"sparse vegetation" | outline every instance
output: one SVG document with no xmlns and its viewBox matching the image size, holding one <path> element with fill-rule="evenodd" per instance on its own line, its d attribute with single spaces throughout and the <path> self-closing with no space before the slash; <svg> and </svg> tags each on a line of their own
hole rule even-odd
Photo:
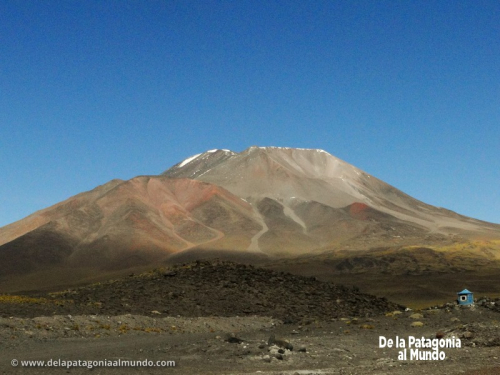
<svg viewBox="0 0 500 375">
<path fill-rule="evenodd" d="M 32 297 L 17 295 L 0 295 L 0 303 L 11 304 L 37 304 L 41 305 L 50 304 L 63 305 L 67 303 L 71 303 L 71 300 L 54 300 L 41 297 Z"/>
</svg>

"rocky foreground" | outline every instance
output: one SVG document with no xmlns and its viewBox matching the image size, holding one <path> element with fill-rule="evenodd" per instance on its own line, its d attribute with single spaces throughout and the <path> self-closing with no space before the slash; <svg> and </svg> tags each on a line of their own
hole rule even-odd
<svg viewBox="0 0 500 375">
<path fill-rule="evenodd" d="M 16 296 L 0 295 L 0 374 L 22 373 L 39 374 L 83 374 L 89 371 L 88 367 L 33 367 L 12 366 L 12 361 L 57 359 L 68 361 L 138 360 L 165 361 L 175 365 L 168 368 L 149 367 L 117 368 L 97 366 L 92 369 L 92 374 L 121 374 L 125 373 L 158 374 L 247 374 L 256 372 L 267 375 L 369 374 L 403 374 L 407 375 L 438 374 L 500 375 L 500 299 L 482 298 L 472 307 L 460 307 L 452 303 L 414 312 L 383 299 L 360 293 L 355 289 L 303 277 L 225 262 L 196 262 L 171 268 L 157 270 L 116 280 L 48 294 Z M 402 349 L 381 345 L 381 336 L 386 340 L 402 339 L 408 343 L 411 337 L 421 340 L 449 339 L 458 346 L 439 349 L 443 359 L 414 359 L 409 350 L 405 358 L 400 358 Z"/>
<path fill-rule="evenodd" d="M 167 368 L 145 367 L 123 368 L 94 367 L 92 374 L 121 374 L 125 373 L 158 374 L 241 374 L 258 373 L 268 375 L 371 374 L 383 375 L 390 374 L 421 375 L 426 374 L 447 374 L 494 375 L 500 373 L 500 314 L 484 307 L 460 308 L 454 306 L 418 311 L 405 311 L 395 310 L 382 315 L 360 318 L 348 316 L 323 321 L 319 320 L 288 324 L 276 319 L 256 316 L 234 317 L 199 317 L 195 318 L 163 316 L 152 317 L 128 314 L 119 316 L 95 315 L 74 315 L 27 318 L 0 318 L 0 374 L 24 373 L 49 374 L 88 374 L 89 368 L 12 367 L 11 360 L 39 360 L 60 359 L 68 361 L 130 360 L 175 361 L 175 367 Z M 380 347 L 380 336 L 389 339 L 403 338 L 407 343 L 410 336 L 430 340 L 438 338 L 460 340 L 460 346 L 440 349 L 445 355 L 444 360 L 416 360 L 409 357 L 400 360 L 400 348 Z"/>
</svg>

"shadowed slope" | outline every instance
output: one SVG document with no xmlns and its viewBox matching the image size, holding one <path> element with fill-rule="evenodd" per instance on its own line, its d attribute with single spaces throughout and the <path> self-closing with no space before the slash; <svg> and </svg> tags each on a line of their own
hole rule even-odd
<svg viewBox="0 0 500 375">
<path fill-rule="evenodd" d="M 166 177 L 149 177 L 141 176 L 125 182 L 115 181 L 86 193 L 80 194 L 57 205 L 36 213 L 27 218 L 0 230 L 0 237 L 4 243 L 0 248 L 0 270 L 2 275 L 31 272 L 55 265 L 64 264 L 74 267 L 93 267 L 101 269 L 119 269 L 152 263 L 165 259 L 168 255 L 203 243 L 223 239 L 226 235 L 222 229 L 226 230 L 229 236 L 237 233 L 243 244 L 249 245 L 252 232 L 260 231 L 260 227 L 252 218 L 252 207 L 246 202 L 217 186 L 203 182 L 185 179 L 170 179 Z"/>
</svg>

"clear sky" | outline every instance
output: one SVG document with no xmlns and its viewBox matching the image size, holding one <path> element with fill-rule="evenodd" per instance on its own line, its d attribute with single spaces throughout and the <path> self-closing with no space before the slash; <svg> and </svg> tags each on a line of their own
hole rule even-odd
<svg viewBox="0 0 500 375">
<path fill-rule="evenodd" d="M 177 162 L 208 149 L 221 148 L 241 151 L 252 145 L 321 148 L 425 202 L 480 219 L 500 223 L 500 1 L 241 1 L 125 1 L 34 1 L 1 0 L 0 9 L 0 227 L 114 178 L 128 179 L 140 174 L 159 174 Z"/>
</svg>

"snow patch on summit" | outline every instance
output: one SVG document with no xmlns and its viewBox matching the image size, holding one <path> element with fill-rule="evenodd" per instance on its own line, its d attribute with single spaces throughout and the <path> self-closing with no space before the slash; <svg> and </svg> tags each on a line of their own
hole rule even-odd
<svg viewBox="0 0 500 375">
<path fill-rule="evenodd" d="M 226 149 L 211 149 L 213 150 L 209 150 L 205 152 L 205 154 L 208 153 L 214 153 L 218 151 L 223 151 L 225 153 L 234 154 L 234 152 L 230 150 Z"/>
<path fill-rule="evenodd" d="M 180 168 L 188 164 L 201 156 L 202 158 L 206 158 L 210 155 L 207 154 L 212 154 L 217 152 L 220 151 L 224 152 L 226 154 L 231 154 L 231 155 L 235 154 L 233 151 L 225 149 L 214 149 L 206 151 L 206 152 L 194 155 L 186 159 L 175 167 Z"/>
<path fill-rule="evenodd" d="M 186 159 L 179 164 L 178 167 L 182 167 L 187 164 L 189 163 L 201 155 L 202 154 L 198 154 L 194 155 Z"/>
<path fill-rule="evenodd" d="M 326 151 L 321 149 L 301 148 L 284 147 L 272 146 L 256 147 L 258 146 L 251 146 L 250 148 L 268 149 L 290 150 L 294 150 L 311 151 L 315 151 L 321 153 L 325 153 L 331 155 Z"/>
</svg>

